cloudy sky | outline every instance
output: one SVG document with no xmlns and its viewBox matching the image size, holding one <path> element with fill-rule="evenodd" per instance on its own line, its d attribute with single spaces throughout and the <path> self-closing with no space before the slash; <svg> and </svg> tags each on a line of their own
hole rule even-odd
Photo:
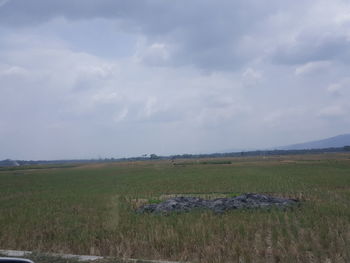
<svg viewBox="0 0 350 263">
<path fill-rule="evenodd" d="M 346 0 L 283 0 L 53 0 L 0 0 L 0 159 L 51 159 L 137 156 L 143 154 L 205 153 L 235 149 L 263 148 L 291 144 L 350 132 L 350 2 Z"/>
</svg>

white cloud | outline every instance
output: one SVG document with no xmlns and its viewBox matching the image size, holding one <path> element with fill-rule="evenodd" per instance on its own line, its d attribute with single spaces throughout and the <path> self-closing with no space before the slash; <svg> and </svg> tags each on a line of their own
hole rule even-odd
<svg viewBox="0 0 350 263">
<path fill-rule="evenodd" d="M 7 5 L 5 4 L 9 2 L 9 0 L 0 0 L 0 8 L 5 5 Z"/>
<path fill-rule="evenodd" d="M 128 110 L 127 108 L 123 108 L 122 110 L 114 115 L 113 120 L 116 122 L 120 122 L 126 119 L 126 118 L 128 114 Z"/>
<path fill-rule="evenodd" d="M 253 87 L 258 85 L 258 84 L 262 79 L 263 74 L 261 72 L 251 68 L 247 68 L 243 73 L 242 75 L 243 79 L 243 85 L 247 87 Z"/>
<path fill-rule="evenodd" d="M 350 22 L 350 12 L 346 13 L 342 13 L 338 15 L 337 15 L 335 19 L 336 23 L 341 25 L 346 24 Z"/>
<path fill-rule="evenodd" d="M 162 43 L 154 43 L 149 46 L 145 47 L 142 49 L 138 51 L 137 59 L 147 64 L 157 66 L 161 66 L 168 62 L 170 58 L 170 52 L 169 48 L 166 44 Z"/>
<path fill-rule="evenodd" d="M 275 111 L 270 112 L 263 117 L 262 121 L 266 123 L 272 127 L 280 126 L 282 122 L 286 125 L 283 126 L 287 126 L 288 124 L 289 123 L 297 121 L 297 122 L 300 121 L 301 117 L 304 117 L 306 113 L 307 114 L 309 113 L 309 109 L 305 108 L 295 107 L 297 108 L 289 108 L 279 109 Z"/>
<path fill-rule="evenodd" d="M 349 90 L 350 88 L 350 78 L 345 78 L 341 80 L 340 80 L 337 82 L 331 84 L 327 87 L 327 91 L 332 94 L 338 95 L 342 94 L 340 93 L 346 89 Z"/>
<path fill-rule="evenodd" d="M 148 98 L 147 98 L 144 109 L 144 115 L 145 113 L 146 117 L 149 117 L 157 111 L 155 108 L 155 107 L 157 104 L 157 98 L 155 97 L 150 97 Z"/>
<path fill-rule="evenodd" d="M 322 117 L 339 117 L 345 115 L 346 112 L 344 108 L 340 105 L 332 105 L 334 106 L 329 106 L 324 108 L 320 110 L 319 115 Z"/>
<path fill-rule="evenodd" d="M 328 69 L 331 67 L 331 63 L 328 61 L 318 61 L 316 62 L 309 62 L 300 66 L 298 66 L 295 70 L 295 75 L 300 76 L 312 74 L 316 74 L 315 73 L 319 74 Z"/>
</svg>

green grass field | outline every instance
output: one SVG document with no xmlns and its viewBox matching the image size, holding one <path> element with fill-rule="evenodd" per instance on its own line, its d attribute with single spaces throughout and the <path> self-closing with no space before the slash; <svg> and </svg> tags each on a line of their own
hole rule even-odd
<svg viewBox="0 0 350 263">
<path fill-rule="evenodd" d="M 186 159 L 175 164 L 169 161 L 159 161 L 99 164 L 43 169 L 0 170 L 0 249 L 34 250 L 47 252 L 85 254 L 135 258 L 177 260 L 195 262 L 350 262 L 350 155 L 327 155 L 291 156 L 263 158 L 230 158 L 220 162 L 208 160 L 190 161 L 190 165 L 186 165 Z M 235 195 L 246 192 L 268 193 L 276 196 L 298 198 L 302 201 L 302 206 L 286 211 L 264 210 L 232 211 L 222 215 L 216 215 L 209 211 L 195 211 L 190 213 L 165 216 L 135 214 L 134 207 L 146 202 L 156 202 L 173 195 L 202 196 L 208 198 Z"/>
</svg>

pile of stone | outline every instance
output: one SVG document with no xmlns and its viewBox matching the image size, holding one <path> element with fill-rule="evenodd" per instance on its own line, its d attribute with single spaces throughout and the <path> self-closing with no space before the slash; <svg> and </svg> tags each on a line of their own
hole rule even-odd
<svg viewBox="0 0 350 263">
<path fill-rule="evenodd" d="M 177 197 L 171 198 L 165 201 L 158 204 L 150 204 L 144 205 L 135 210 L 139 213 L 165 213 L 165 214 L 173 212 L 188 212 L 194 209 L 209 209 L 216 213 L 222 213 L 229 210 L 240 209 L 247 209 L 270 208 L 274 207 L 279 208 L 285 208 L 292 207 L 298 204 L 300 201 L 293 199 L 289 199 L 274 197 L 268 195 L 249 193 L 235 197 L 229 198 L 220 198 L 209 200 L 207 200 L 195 197 Z"/>
</svg>

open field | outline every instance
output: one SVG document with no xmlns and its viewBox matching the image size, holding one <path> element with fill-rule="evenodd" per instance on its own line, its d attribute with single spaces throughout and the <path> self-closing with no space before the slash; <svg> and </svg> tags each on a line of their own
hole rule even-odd
<svg viewBox="0 0 350 263">
<path fill-rule="evenodd" d="M 135 258 L 178 260 L 196 262 L 350 262 L 350 154 L 313 155 L 236 158 L 217 160 L 175 160 L 176 165 L 170 161 L 133 162 L 83 165 L 50 169 L 36 169 L 0 171 L 0 249 L 32 250 L 61 253 L 86 254 Z M 163 216 L 134 214 L 133 208 L 145 202 L 160 200 L 175 195 L 201 196 L 207 198 L 235 195 L 246 192 L 269 193 L 276 196 L 298 198 L 303 202 L 299 208 L 285 211 L 232 211 L 222 215 L 216 215 L 208 211 L 196 211 L 192 213 Z"/>
</svg>

